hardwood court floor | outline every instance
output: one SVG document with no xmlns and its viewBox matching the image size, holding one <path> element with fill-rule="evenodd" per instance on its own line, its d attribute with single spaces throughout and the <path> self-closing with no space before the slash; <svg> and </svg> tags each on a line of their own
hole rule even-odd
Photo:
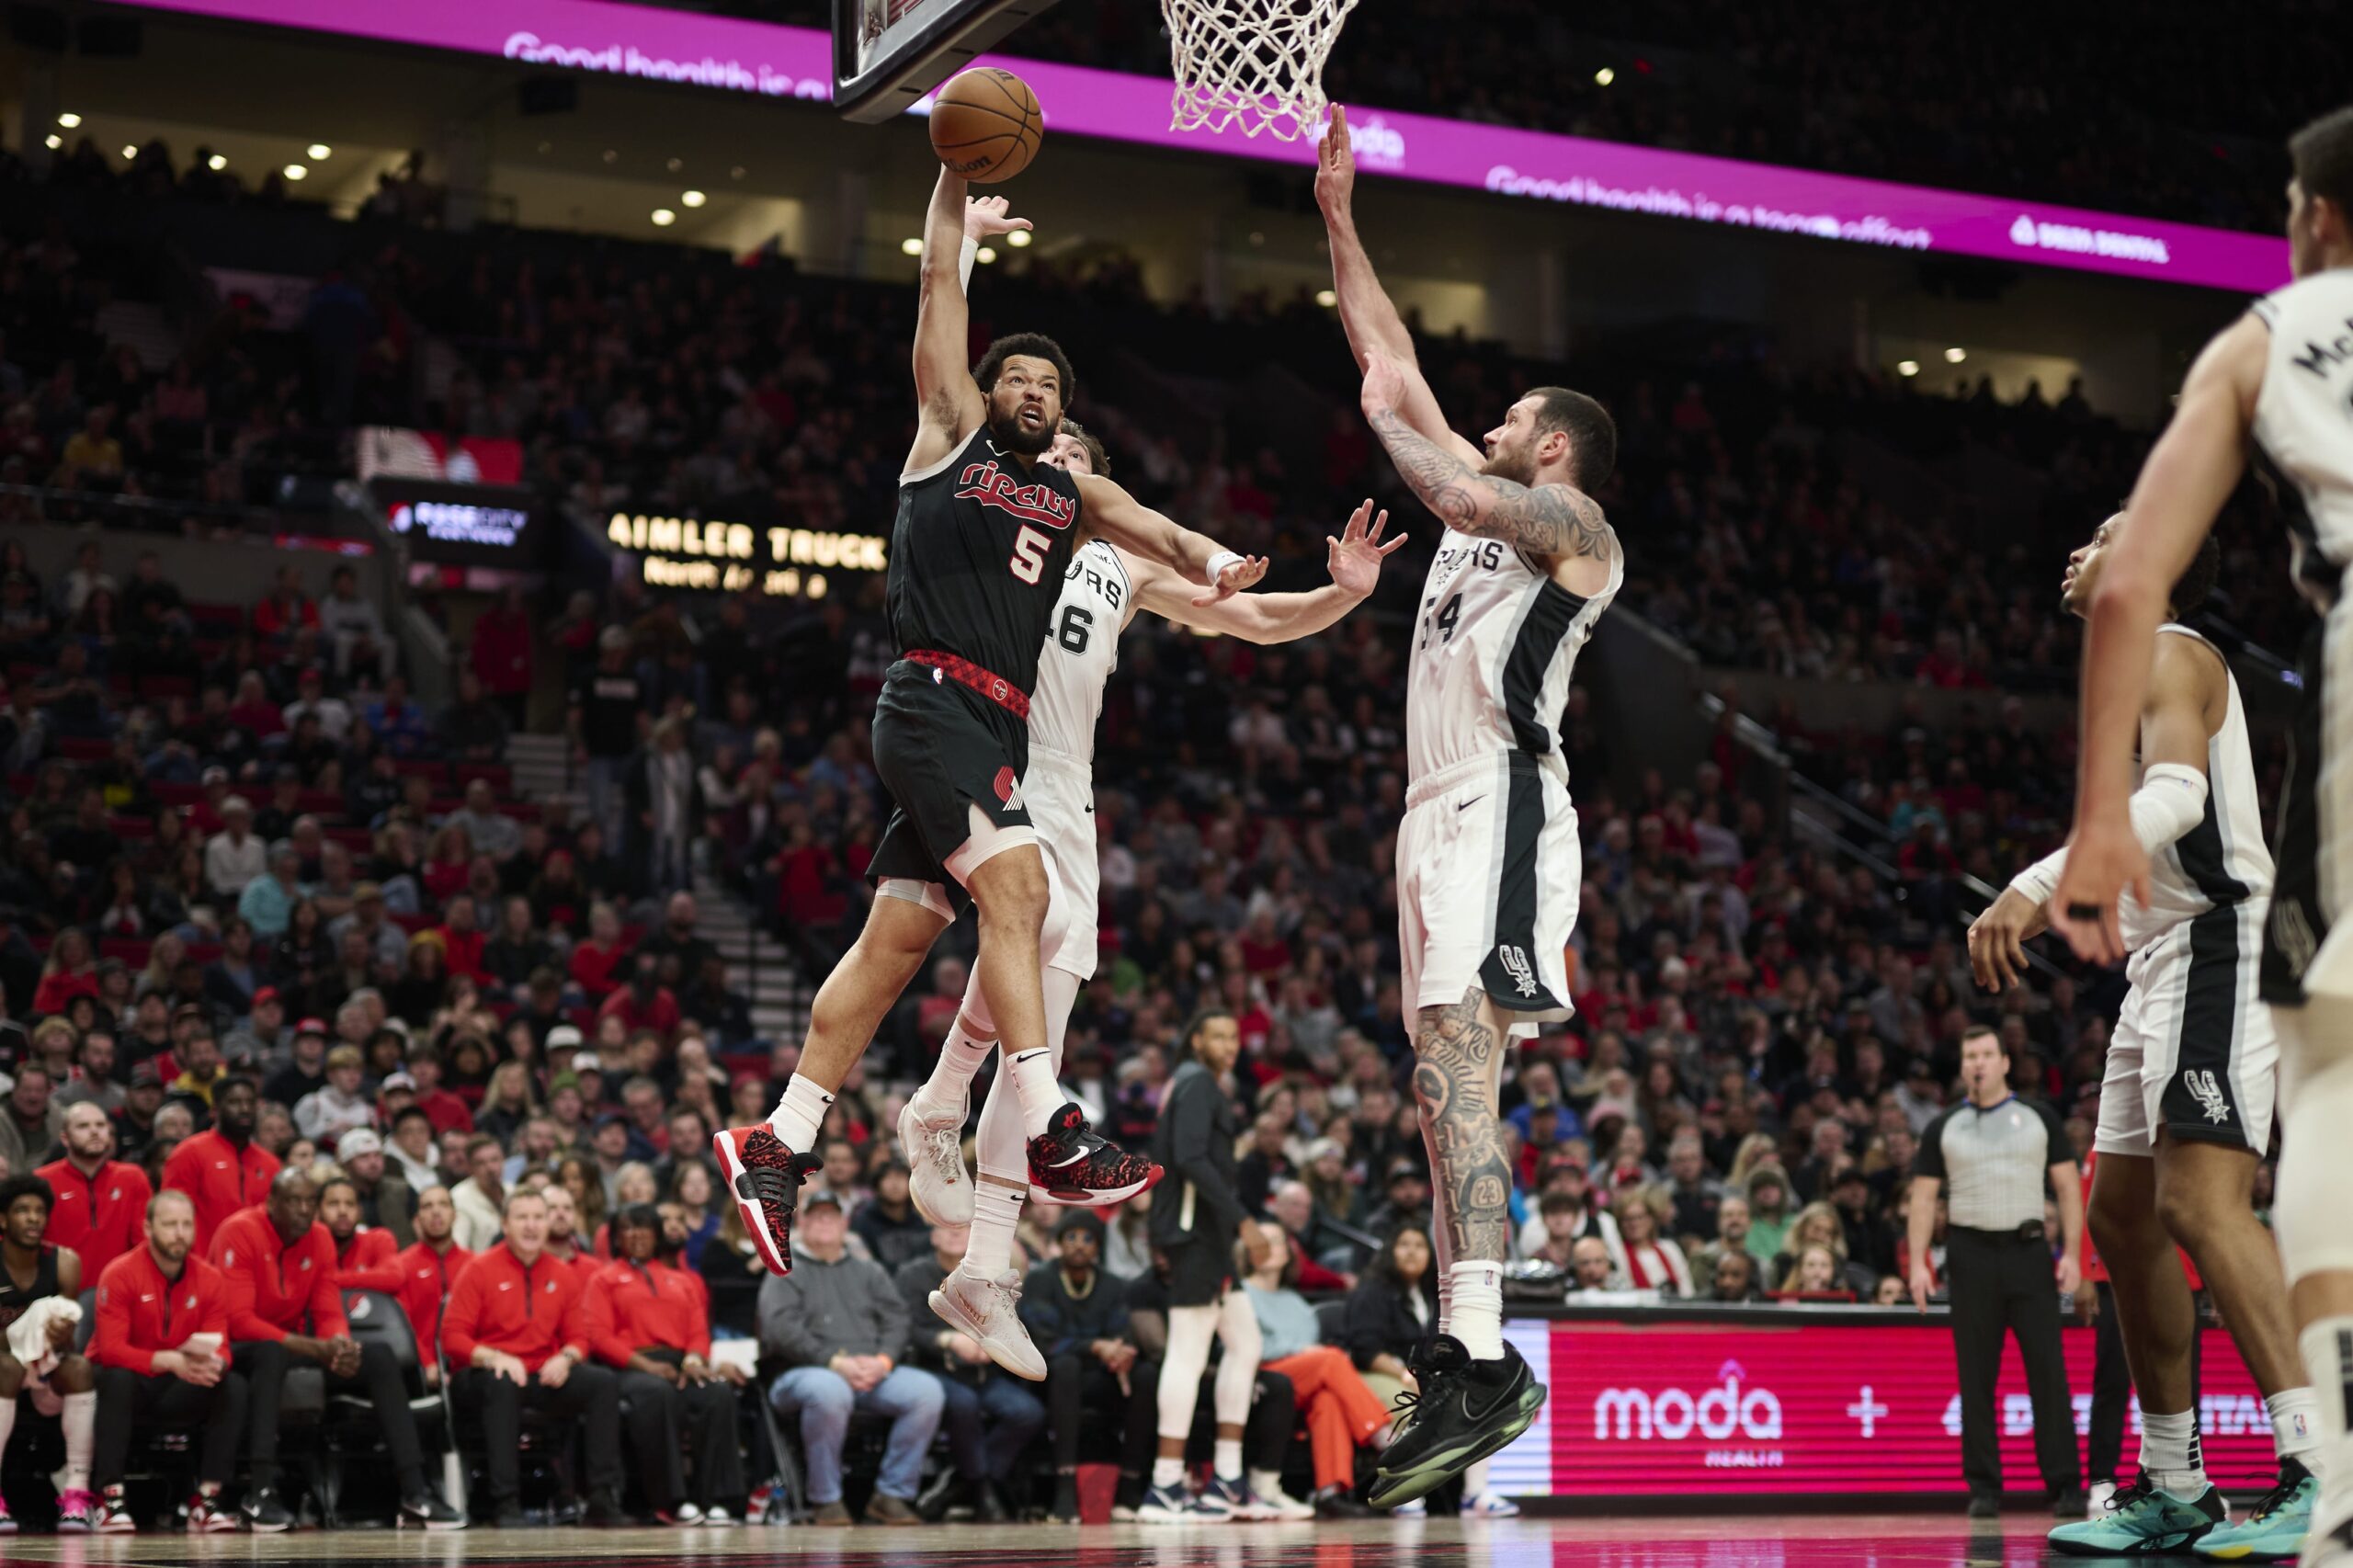
<svg viewBox="0 0 2353 1568">
<path fill-rule="evenodd" d="M 476 1530 L 427 1536 L 383 1531 L 304 1532 L 273 1536 L 18 1537 L 0 1544 L 0 1561 L 105 1564 L 416 1564 L 423 1568 L 550 1568 L 624 1561 L 635 1568 L 717 1568 L 722 1560 L 758 1557 L 822 1568 L 1926 1568 L 1930 1565 L 2011 1568 L 2045 1564 L 2048 1516 L 2023 1510 L 1974 1533 L 1957 1514 L 1690 1516 L 1527 1518 L 1476 1523 L 1383 1521 L 1163 1528 L 1004 1526 L 881 1529 Z"/>
</svg>

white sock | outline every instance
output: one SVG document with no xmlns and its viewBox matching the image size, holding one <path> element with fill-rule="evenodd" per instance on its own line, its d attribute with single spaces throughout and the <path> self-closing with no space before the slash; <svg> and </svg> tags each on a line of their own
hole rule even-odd
<svg viewBox="0 0 2353 1568">
<path fill-rule="evenodd" d="M 1042 1047 L 1007 1058 L 1023 1119 L 1025 1137 L 1035 1139 L 1047 1131 L 1054 1116 L 1065 1102 L 1055 1075 L 1050 1051 Z"/>
<path fill-rule="evenodd" d="M 1254 1469 L 1248 1471 L 1248 1479 L 1252 1491 L 1264 1500 L 1272 1501 L 1285 1495 L 1280 1472 L 1270 1470 Z"/>
<path fill-rule="evenodd" d="M 912 1097 L 918 1117 L 936 1122 L 957 1115 L 969 1102 L 969 1085 L 997 1046 L 995 1039 L 977 1039 L 968 1033 L 961 1017 L 944 1041 L 938 1062 L 930 1075 Z"/>
<path fill-rule="evenodd" d="M 2317 1447 L 2299 1458 L 2322 1479 L 2321 1496 L 2317 1499 L 2310 1538 L 2317 1541 L 2353 1515 L 2353 1316 L 2336 1316 L 2319 1319 L 2302 1329 L 2299 1346 L 2316 1393 Z"/>
<path fill-rule="evenodd" d="M 1151 1483 L 1155 1488 L 1174 1489 L 1181 1486 L 1185 1479 L 1185 1468 L 1183 1459 L 1163 1457 L 1154 1459 Z"/>
<path fill-rule="evenodd" d="M 825 1115 L 835 1102 L 835 1096 L 796 1072 L 768 1121 L 777 1137 L 794 1153 L 814 1153 Z"/>
<path fill-rule="evenodd" d="M 95 1391 L 63 1395 L 62 1421 L 66 1458 L 58 1478 L 61 1491 L 89 1490 L 97 1401 Z"/>
<path fill-rule="evenodd" d="M 1009 1270 L 1021 1207 L 1026 1195 L 1026 1175 L 1019 1188 L 999 1185 L 999 1173 L 985 1171 L 974 1186 L 974 1214 L 970 1230 L 967 1250 L 959 1270 L 972 1277 L 994 1281 Z"/>
<path fill-rule="evenodd" d="M 2275 1452 L 2283 1460 L 2292 1457 L 2314 1470 L 2312 1460 L 2320 1445 L 2317 1394 L 2310 1386 L 2284 1390 L 2265 1399 L 2275 1438 Z"/>
<path fill-rule="evenodd" d="M 1238 1482 L 1243 1476 L 1242 1443 L 1240 1438 L 1219 1437 L 1214 1442 L 1213 1470 L 1219 1479 Z"/>
<path fill-rule="evenodd" d="M 1491 1460 L 1482 1459 L 1463 1471 L 1462 1482 L 1463 1503 L 1467 1506 L 1487 1491 Z"/>
<path fill-rule="evenodd" d="M 2143 1415 L 2143 1433 L 2139 1460 L 2157 1486 L 2186 1502 L 2201 1494 L 2209 1484 L 2203 1466 L 2195 1410 L 2168 1414 L 2144 1412 Z"/>
<path fill-rule="evenodd" d="M 1476 1260 L 1455 1263 L 1449 1271 L 1452 1283 L 1450 1333 L 1464 1345 L 1474 1360 L 1499 1360 L 1504 1353 L 1501 1328 L 1502 1309 L 1501 1264 L 1493 1261 Z"/>
</svg>

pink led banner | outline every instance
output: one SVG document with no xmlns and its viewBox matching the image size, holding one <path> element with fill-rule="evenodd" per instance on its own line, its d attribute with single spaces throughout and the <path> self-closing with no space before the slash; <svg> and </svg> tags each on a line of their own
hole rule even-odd
<svg viewBox="0 0 2353 1568">
<path fill-rule="evenodd" d="M 1518 197 L 1895 248 L 1962 255 L 2252 292 L 2269 291 L 2290 279 L 2284 239 L 1404 113 L 1366 109 L 1352 116 L 1353 144 L 1365 170 Z M 400 0 L 399 4 L 358 5 L 347 0 L 139 0 L 149 8 L 320 31 L 771 97 L 821 100 L 831 97 L 830 40 L 820 31 L 592 0 Z M 1313 163 L 1313 148 L 1227 131 L 1180 133 L 1168 129 L 1170 84 L 1152 78 L 1007 57 L 990 57 L 1029 81 L 1056 132 L 1303 165 Z"/>
</svg>

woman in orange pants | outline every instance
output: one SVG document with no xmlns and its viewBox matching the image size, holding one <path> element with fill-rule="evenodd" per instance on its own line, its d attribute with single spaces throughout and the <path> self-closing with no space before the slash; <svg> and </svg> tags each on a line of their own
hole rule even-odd
<svg viewBox="0 0 2353 1568">
<path fill-rule="evenodd" d="M 1355 1368 L 1347 1350 L 1320 1343 L 1315 1310 L 1292 1288 L 1298 1267 L 1287 1234 L 1277 1225 L 1261 1227 L 1270 1244 L 1264 1261 L 1245 1279 L 1246 1291 L 1262 1335 L 1262 1367 L 1290 1378 L 1310 1434 L 1316 1490 L 1312 1499 L 1322 1517 L 1363 1517 L 1370 1511 L 1353 1497 L 1357 1449 L 1384 1443 L 1392 1415 Z"/>
</svg>

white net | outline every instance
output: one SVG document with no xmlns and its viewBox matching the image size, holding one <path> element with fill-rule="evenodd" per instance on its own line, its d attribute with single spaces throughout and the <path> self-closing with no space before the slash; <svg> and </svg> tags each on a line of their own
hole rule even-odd
<svg viewBox="0 0 2353 1568">
<path fill-rule="evenodd" d="M 1285 142 L 1313 136 L 1323 119 L 1326 102 L 1320 81 L 1325 62 L 1356 0 L 1161 0 L 1170 38 L 1174 75 L 1172 129 L 1219 131 L 1238 120 L 1248 136 L 1266 129 Z"/>
</svg>

